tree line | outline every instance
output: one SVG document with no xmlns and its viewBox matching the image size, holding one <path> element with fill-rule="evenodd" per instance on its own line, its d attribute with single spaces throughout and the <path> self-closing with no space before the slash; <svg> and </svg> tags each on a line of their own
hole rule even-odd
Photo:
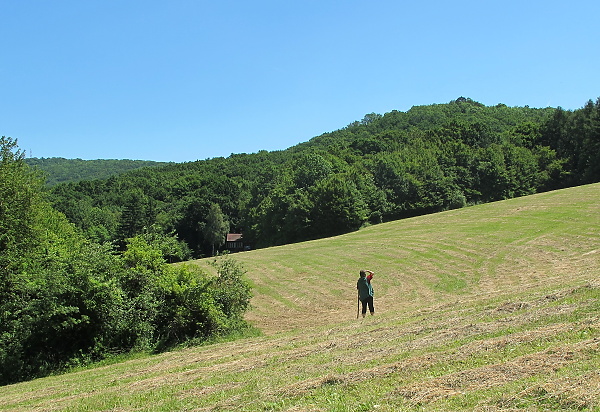
<svg viewBox="0 0 600 412">
<path fill-rule="evenodd" d="M 413 107 L 406 112 L 394 111 L 383 115 L 371 113 L 341 129 L 321 135 L 283 151 L 233 154 L 228 157 L 135 170 L 107 178 L 53 186 L 50 193 L 53 204 L 90 239 L 99 242 L 118 242 L 151 229 L 177 238 L 179 243 L 168 258 L 172 261 L 210 255 L 223 244 L 226 230 L 243 233 L 244 239 L 254 247 L 265 247 L 335 235 L 358 229 L 364 225 L 514 197 L 575 185 L 599 181 L 598 132 L 600 101 L 589 101 L 580 109 L 573 111 L 551 108 L 509 107 L 505 105 L 487 106 L 462 96 L 448 103 Z"/>
<path fill-rule="evenodd" d="M 65 183 L 106 178 L 124 172 L 144 167 L 164 166 L 169 163 L 140 160 L 136 160 L 98 159 L 94 160 L 68 159 L 58 157 L 46 158 L 40 158 L 29 157 L 24 160 L 30 166 L 38 168 L 46 172 L 46 183 L 49 187 L 61 183 Z"/>
<path fill-rule="evenodd" d="M 216 275 L 211 275 L 193 266 L 167 264 L 165 258 L 179 242 L 176 238 L 151 227 L 124 239 L 120 252 L 112 244 L 95 242 L 85 237 L 83 232 L 52 206 L 44 189 L 44 177 L 25 163 L 23 153 L 13 138 L 1 137 L 0 142 L 0 385 L 41 376 L 63 369 L 84 364 L 129 351 L 161 351 L 186 342 L 201 341 L 217 335 L 229 334 L 247 328 L 242 316 L 248 306 L 251 292 L 242 268 L 232 259 L 226 258 L 213 261 Z"/>
</svg>

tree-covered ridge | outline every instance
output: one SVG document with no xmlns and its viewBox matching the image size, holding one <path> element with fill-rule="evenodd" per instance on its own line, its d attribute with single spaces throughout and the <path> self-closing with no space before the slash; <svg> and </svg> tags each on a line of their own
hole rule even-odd
<svg viewBox="0 0 600 412">
<path fill-rule="evenodd" d="M 551 108 L 540 109 L 525 107 L 509 107 L 503 104 L 499 104 L 495 106 L 487 106 L 468 98 L 461 97 L 446 104 L 437 104 L 422 106 L 414 106 L 406 112 L 394 110 L 383 115 L 372 113 L 365 115 L 361 121 L 355 121 L 343 129 L 311 139 L 306 145 L 329 145 L 341 138 L 350 144 L 360 136 L 380 137 L 386 137 L 379 134 L 392 130 L 398 132 L 423 131 L 434 130 L 452 123 L 467 124 L 475 124 L 489 132 L 499 134 L 505 132 L 510 128 L 526 122 L 540 123 L 547 119 L 555 109 Z"/>
<path fill-rule="evenodd" d="M 283 151 L 234 154 L 228 157 L 133 171 L 105 179 L 55 186 L 52 191 L 53 203 L 89 237 L 101 241 L 120 241 L 152 226 L 176 235 L 189 246 L 195 256 L 210 255 L 214 244 L 214 236 L 205 230 L 211 210 L 217 204 L 232 231 L 243 232 L 245 240 L 256 248 L 334 235 L 358 229 L 363 225 L 534 193 L 599 180 L 598 159 L 600 101 L 590 101 L 581 109 L 573 111 L 551 108 L 508 107 L 502 104 L 487 106 L 467 98 L 460 98 L 449 103 L 414 107 L 406 112 L 394 111 L 381 115 L 372 113 L 342 129 L 321 135 Z"/>
<path fill-rule="evenodd" d="M 47 175 L 46 184 L 52 186 L 61 183 L 77 182 L 83 180 L 103 179 L 117 174 L 136 169 L 146 167 L 163 166 L 169 164 L 165 162 L 160 162 L 140 160 L 131 160 L 125 159 L 121 160 L 111 159 L 84 160 L 80 159 L 69 159 L 54 157 L 52 158 L 26 158 L 25 161 L 28 165 L 39 169 Z"/>
</svg>

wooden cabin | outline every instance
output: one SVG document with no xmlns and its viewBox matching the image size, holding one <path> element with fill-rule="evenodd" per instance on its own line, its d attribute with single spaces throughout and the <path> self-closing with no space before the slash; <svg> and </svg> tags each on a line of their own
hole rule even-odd
<svg viewBox="0 0 600 412">
<path fill-rule="evenodd" d="M 226 236 L 225 249 L 233 253 L 250 249 L 249 246 L 245 245 L 243 239 L 243 235 L 238 233 L 228 233 Z"/>
</svg>

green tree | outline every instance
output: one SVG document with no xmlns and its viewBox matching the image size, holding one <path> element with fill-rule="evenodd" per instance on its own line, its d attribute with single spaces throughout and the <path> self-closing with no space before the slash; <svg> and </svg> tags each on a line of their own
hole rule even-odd
<svg viewBox="0 0 600 412">
<path fill-rule="evenodd" d="M 192 255 L 191 251 L 185 242 L 180 241 L 174 231 L 168 233 L 164 233 L 163 229 L 155 224 L 143 229 L 142 233 L 139 236 L 145 240 L 149 244 L 153 245 L 153 247 L 161 251 L 162 257 L 164 259 L 169 263 L 179 262 L 190 259 Z"/>
<path fill-rule="evenodd" d="M 312 217 L 312 211 L 314 208 L 314 199 L 310 191 L 303 188 L 298 188 L 291 194 L 285 196 L 285 205 L 281 205 L 285 208 L 285 214 L 283 218 L 283 227 L 281 235 L 281 243 L 289 243 L 301 241 L 307 239 L 309 234 L 314 228 Z"/>
<path fill-rule="evenodd" d="M 477 189 L 481 196 L 478 200 L 482 202 L 488 202 L 506 199 L 510 197 L 510 177 L 506 167 L 505 158 L 502 148 L 498 145 L 491 146 L 480 150 L 478 157 L 479 161 L 476 168 L 477 184 Z"/>
<path fill-rule="evenodd" d="M 92 358 L 102 351 L 103 346 L 110 344 L 110 324 L 118 315 L 119 290 L 110 279 L 119 269 L 112 254 L 97 245 L 87 242 L 62 214 L 54 210 L 43 197 L 43 179 L 25 164 L 14 139 L 2 138 L 0 142 L 0 357 L 0 383 L 7 383 L 42 375 L 87 357 Z"/>
<path fill-rule="evenodd" d="M 118 237 L 122 240 L 132 237 L 142 232 L 145 227 L 148 227 L 154 223 L 156 216 L 156 211 L 153 206 L 154 202 L 139 189 L 135 189 L 127 192 L 124 196 L 125 200 L 118 231 Z"/>
<path fill-rule="evenodd" d="M 358 190 L 354 182 L 340 175 L 332 175 L 332 176 L 318 183 L 311 192 L 314 206 L 312 213 L 312 230 L 308 235 L 311 237 L 319 237 L 335 235 L 358 229 L 366 222 L 369 214 L 367 206 L 361 194 Z"/>
<path fill-rule="evenodd" d="M 212 264 L 217 271 L 218 276 L 214 281 L 212 286 L 215 299 L 222 311 L 230 322 L 242 322 L 244 313 L 249 307 L 252 294 L 250 285 L 244 276 L 246 272 L 238 262 L 229 256 L 225 256 L 217 260 L 214 260 Z"/>
<path fill-rule="evenodd" d="M 225 242 L 226 235 L 229 230 L 229 224 L 219 205 L 213 202 L 210 207 L 205 223 L 203 226 L 202 230 L 204 234 L 205 241 L 212 246 L 212 255 L 214 256 L 215 252 L 215 248 L 222 246 Z"/>
<path fill-rule="evenodd" d="M 528 149 L 532 149 L 541 142 L 541 124 L 529 121 L 520 124 L 513 129 L 509 133 L 509 138 L 514 145 Z"/>
<path fill-rule="evenodd" d="M 578 172 L 581 176 L 581 183 L 591 183 L 600 181 L 600 98 L 598 98 L 595 104 L 590 99 L 583 108 L 575 113 L 575 119 L 577 132 L 581 139 L 581 153 L 579 157 L 578 168 Z"/>
<path fill-rule="evenodd" d="M 253 242 L 258 247 L 283 244 L 288 241 L 286 223 L 286 218 L 290 204 L 290 198 L 287 192 L 291 187 L 288 180 L 277 184 L 249 213 L 249 223 L 245 237 Z"/>
<path fill-rule="evenodd" d="M 333 171 L 332 164 L 321 155 L 317 153 L 309 152 L 300 156 L 292 165 L 292 169 L 294 172 L 294 182 L 297 188 L 307 188 L 313 186 L 320 180 L 330 175 Z"/>
<path fill-rule="evenodd" d="M 5 268 L 12 268 L 19 261 L 13 259 L 15 253 L 28 253 L 38 245 L 39 236 L 38 229 L 35 224 L 39 214 L 39 208 L 42 201 L 43 184 L 41 175 L 31 170 L 24 161 L 24 152 L 18 149 L 16 140 L 2 136 L 0 140 L 0 252 L 4 258 L 0 267 Z"/>
</svg>

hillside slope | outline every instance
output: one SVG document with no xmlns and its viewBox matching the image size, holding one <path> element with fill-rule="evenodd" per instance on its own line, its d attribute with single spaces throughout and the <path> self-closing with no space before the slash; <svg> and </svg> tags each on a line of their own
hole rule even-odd
<svg viewBox="0 0 600 412">
<path fill-rule="evenodd" d="M 159 411 L 188 410 L 296 411 L 501 410 L 599 410 L 600 406 L 600 280 L 600 185 L 596 184 L 383 224 L 338 237 L 236 254 L 255 286 L 254 308 L 247 317 L 265 332 L 265 336 L 183 350 L 0 388 L 0 410 L 136 410 Z M 355 282 L 360 268 L 374 269 L 377 316 L 356 320 Z"/>
<path fill-rule="evenodd" d="M 600 259 L 599 240 L 600 216 L 600 185 L 589 185 L 376 225 L 342 236 L 237 254 L 235 258 L 243 263 L 255 287 L 254 309 L 247 317 L 266 333 L 344 321 L 356 316 L 356 282 L 360 269 L 370 269 L 377 273 L 373 282 L 377 313 L 397 313 L 461 299 L 513 294 L 515 290 L 534 289 L 554 284 L 573 284 L 584 279 L 594 279 Z"/>
</svg>

